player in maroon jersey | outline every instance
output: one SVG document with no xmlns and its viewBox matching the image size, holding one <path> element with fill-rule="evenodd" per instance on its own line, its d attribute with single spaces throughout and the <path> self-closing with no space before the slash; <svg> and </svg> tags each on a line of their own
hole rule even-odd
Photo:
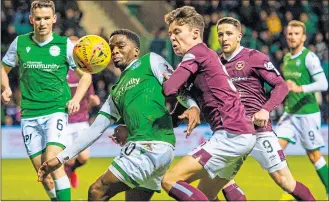
<svg viewBox="0 0 329 202">
<path fill-rule="evenodd" d="M 280 145 L 277 137 L 273 131 L 271 123 L 269 120 L 269 113 L 276 107 L 281 104 L 288 92 L 288 88 L 284 80 L 266 55 L 256 50 L 243 47 L 239 44 L 242 37 L 240 22 L 236 19 L 229 17 L 224 17 L 217 22 L 218 39 L 223 53 L 219 56 L 228 73 L 241 96 L 241 101 L 245 107 L 247 116 L 251 117 L 254 121 L 256 132 L 256 144 L 251 154 L 269 174 L 275 182 L 285 191 L 291 194 L 297 200 L 315 200 L 307 187 L 294 179 L 287 165 L 284 154 Z M 237 201 L 247 200 L 241 189 L 235 183 L 233 179 L 223 190 L 223 194 L 227 201 Z M 198 188 L 206 194 L 210 201 L 217 198 L 217 194 L 220 187 L 216 187 L 217 182 L 209 178 L 200 180 Z M 273 88 L 269 100 L 265 96 L 264 83 L 266 82 Z"/>
<path fill-rule="evenodd" d="M 169 24 L 169 34 L 175 54 L 183 57 L 182 61 L 172 75 L 164 84 L 164 95 L 169 96 L 176 95 L 183 88 L 187 89 L 192 96 L 197 102 L 206 120 L 210 125 L 214 133 L 209 141 L 199 146 L 188 155 L 182 158 L 170 171 L 166 173 L 162 181 L 162 186 L 170 196 L 178 200 L 208 200 L 208 198 L 199 190 L 191 186 L 189 183 L 195 180 L 209 176 L 219 182 L 224 186 L 233 178 L 240 168 L 243 162 L 254 146 L 256 141 L 252 120 L 246 116 L 244 107 L 240 101 L 239 94 L 236 90 L 229 77 L 216 52 L 210 49 L 202 42 L 202 38 L 204 27 L 203 17 L 195 11 L 193 7 L 187 6 L 171 11 L 165 18 L 167 24 Z M 188 109 L 187 116 L 191 114 Z"/>
<path fill-rule="evenodd" d="M 88 90 L 83 98 L 80 103 L 80 110 L 77 112 L 69 116 L 68 122 L 68 126 L 67 128 L 68 134 L 72 134 L 71 139 L 73 144 L 76 137 L 77 131 L 85 129 L 89 127 L 89 110 L 90 106 L 95 106 L 100 104 L 100 98 L 95 94 L 94 89 L 92 83 Z M 75 173 L 76 168 L 83 166 L 89 158 L 89 148 L 78 154 L 77 158 L 73 159 L 69 161 L 65 164 L 65 170 L 67 174 L 70 179 L 72 187 L 76 188 L 78 185 L 78 180 L 76 172 Z M 71 90 L 71 94 L 74 95 L 79 82 L 79 78 L 73 71 L 69 70 L 67 78 L 67 81 L 69 85 Z M 76 43 L 78 39 L 77 37 L 69 37 L 73 43 Z"/>
</svg>

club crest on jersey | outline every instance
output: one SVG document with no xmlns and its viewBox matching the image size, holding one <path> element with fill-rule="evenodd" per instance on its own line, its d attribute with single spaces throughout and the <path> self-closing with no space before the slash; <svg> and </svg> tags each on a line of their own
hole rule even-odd
<svg viewBox="0 0 329 202">
<path fill-rule="evenodd" d="M 58 56 L 60 53 L 60 48 L 58 46 L 54 45 L 55 46 L 51 46 L 49 50 L 50 54 L 53 56 Z"/>
<path fill-rule="evenodd" d="M 141 61 L 139 60 L 135 62 L 131 67 L 132 71 L 133 70 L 137 68 L 141 65 Z"/>
<path fill-rule="evenodd" d="M 235 68 L 238 70 L 242 70 L 244 68 L 245 64 L 245 62 L 243 61 L 238 61 L 236 64 Z"/>
<path fill-rule="evenodd" d="M 296 66 L 300 66 L 301 62 L 300 59 L 297 59 L 296 62 Z"/>
</svg>

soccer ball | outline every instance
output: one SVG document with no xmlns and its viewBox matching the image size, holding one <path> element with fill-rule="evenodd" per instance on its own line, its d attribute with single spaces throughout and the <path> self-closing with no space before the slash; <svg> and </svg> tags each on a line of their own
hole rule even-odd
<svg viewBox="0 0 329 202">
<path fill-rule="evenodd" d="M 111 59 L 111 50 L 109 44 L 102 37 L 95 35 L 87 35 L 81 38 L 80 38 L 76 45 L 74 46 L 73 53 L 73 58 L 75 63 L 79 68 L 85 72 L 92 73 L 90 74 L 95 74 L 100 72 L 107 67 Z"/>
</svg>

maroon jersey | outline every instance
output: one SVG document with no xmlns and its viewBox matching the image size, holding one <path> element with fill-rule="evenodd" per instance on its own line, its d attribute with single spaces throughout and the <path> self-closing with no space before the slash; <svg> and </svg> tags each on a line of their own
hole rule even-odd
<svg viewBox="0 0 329 202">
<path fill-rule="evenodd" d="M 208 48 L 204 43 L 200 43 L 191 48 L 184 56 L 182 61 L 170 78 L 164 84 L 164 94 L 167 96 L 176 95 L 181 88 L 185 86 L 192 96 L 197 102 L 205 119 L 210 125 L 212 130 L 214 131 L 222 129 L 234 134 L 248 134 L 255 132 L 250 118 L 247 118 L 243 104 L 240 101 L 239 95 L 231 81 L 227 73 L 224 69 L 216 52 Z"/>
<path fill-rule="evenodd" d="M 88 98 L 90 95 L 94 95 L 94 89 L 92 84 L 91 84 L 88 90 L 83 98 L 80 103 L 80 110 L 77 112 L 71 115 L 69 115 L 69 123 L 86 122 L 87 122 L 89 118 L 89 115 L 88 110 L 89 112 L 88 103 Z M 79 78 L 74 71 L 70 70 L 69 70 L 67 78 L 68 83 L 70 87 L 72 96 L 75 94 L 79 82 Z"/>
<path fill-rule="evenodd" d="M 247 116 L 251 117 L 262 108 L 270 112 L 272 110 L 280 104 L 281 104 L 288 92 L 288 89 L 285 82 L 266 55 L 256 50 L 241 47 L 239 51 L 226 60 L 223 54 L 220 57 L 223 65 L 225 65 L 227 71 L 237 89 L 241 96 L 241 101 L 245 107 Z M 264 82 L 266 82 L 273 88 L 271 96 L 268 100 L 265 95 Z M 255 126 L 257 132 L 268 131 L 272 131 L 272 125 L 269 120 L 267 127 L 262 128 Z"/>
</svg>

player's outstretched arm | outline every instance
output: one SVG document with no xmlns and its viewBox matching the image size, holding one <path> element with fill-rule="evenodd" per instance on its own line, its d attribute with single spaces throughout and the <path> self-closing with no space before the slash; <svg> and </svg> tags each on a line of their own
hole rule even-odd
<svg viewBox="0 0 329 202">
<path fill-rule="evenodd" d="M 9 103 L 12 92 L 10 87 L 9 82 L 8 74 L 11 69 L 11 67 L 6 66 L 2 64 L 1 66 L 2 70 L 1 75 L 1 87 L 2 91 L 1 98 L 4 104 L 5 104 Z"/>
<path fill-rule="evenodd" d="M 80 78 L 77 88 L 77 89 L 73 97 L 67 104 L 68 110 L 70 115 L 71 114 L 79 111 L 80 107 L 80 102 L 84 96 L 88 89 L 92 81 L 92 79 L 91 74 L 84 72 L 81 69 L 77 68 L 75 70 L 76 73 Z"/>
</svg>

